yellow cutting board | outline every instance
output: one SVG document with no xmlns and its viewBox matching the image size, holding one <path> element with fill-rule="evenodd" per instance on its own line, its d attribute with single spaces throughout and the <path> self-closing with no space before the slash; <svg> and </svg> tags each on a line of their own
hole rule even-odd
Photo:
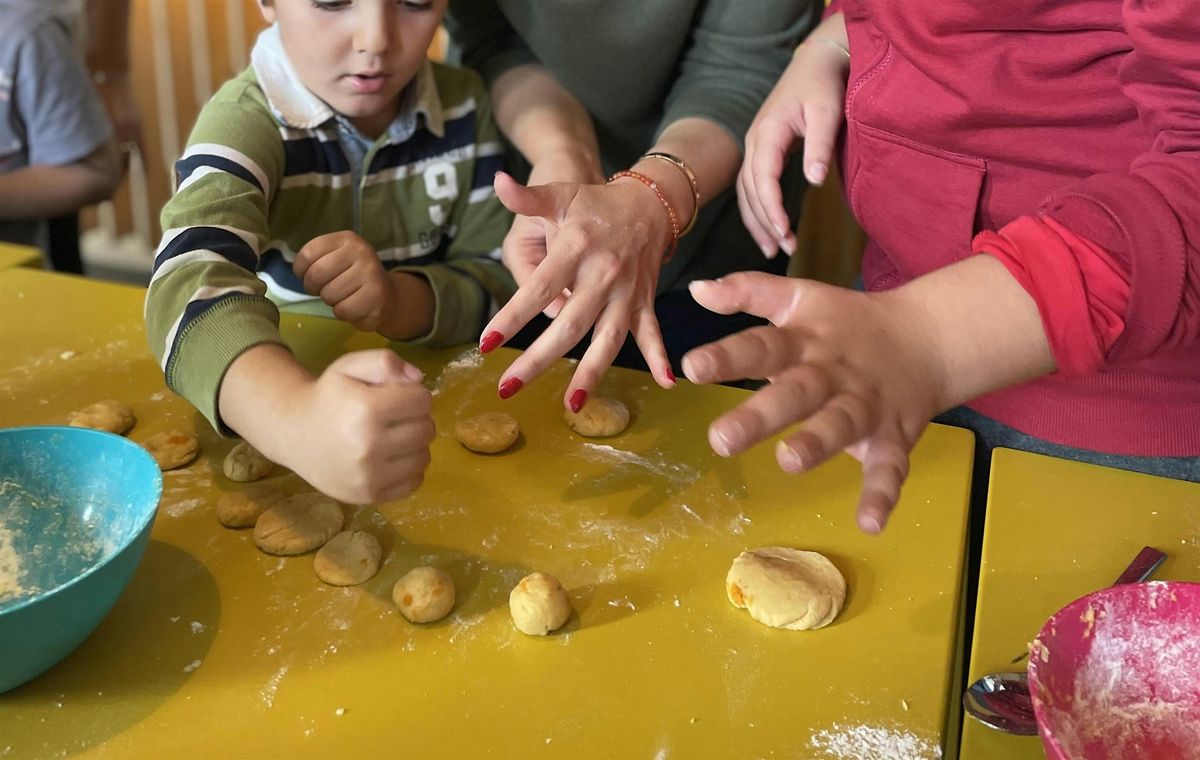
<svg viewBox="0 0 1200 760">
<path fill-rule="evenodd" d="M 35 247 L 0 242 L 0 270 L 17 267 L 41 268 L 41 252 Z"/>
<path fill-rule="evenodd" d="M 1145 545 L 1169 554 L 1154 579 L 1200 582 L 1200 485 L 1007 449 L 997 449 L 993 452 L 969 676 L 971 681 L 989 673 L 1025 670 L 1026 662 L 1012 663 L 1051 615 L 1075 599 L 1112 584 Z M 961 757 L 971 760 L 1033 760 L 1046 757 L 1039 737 L 1008 735 L 968 718 L 963 723 Z"/>
<path fill-rule="evenodd" d="M 311 555 L 285 559 L 260 554 L 247 532 L 222 529 L 212 511 L 218 495 L 235 487 L 220 474 L 220 461 L 235 441 L 219 439 L 186 403 L 167 392 L 143 339 L 140 290 L 35 272 L 0 272 L 0 424 L 58 424 L 71 409 L 111 396 L 129 402 L 140 420 L 129 436 L 137 441 L 172 426 L 197 429 L 203 457 L 185 470 L 168 473 L 152 543 L 132 584 L 99 630 L 59 667 L 0 699 L 0 757 L 359 757 L 372 756 L 538 758 L 850 757 L 847 751 L 897 748 L 931 758 L 957 720 L 956 665 L 971 438 L 961 430 L 933 426 L 919 444 L 899 512 L 882 538 L 861 535 L 852 519 L 859 481 L 858 464 L 845 456 L 804 477 L 782 474 L 767 445 L 728 461 L 711 454 L 704 435 L 710 419 L 749 396 L 745 391 L 687 384 L 665 392 L 642 373 L 613 369 L 601 388 L 631 406 L 634 423 L 621 437 L 590 441 L 575 436 L 562 422 L 561 396 L 572 366 L 562 361 L 508 402 L 497 400 L 495 381 L 516 352 L 501 350 L 483 360 L 473 349 L 403 352 L 426 371 L 439 431 L 425 485 L 409 498 L 354 512 L 353 524 L 374 531 L 385 547 L 386 561 L 379 575 L 358 588 L 327 588 L 314 577 Z M 847 577 L 848 604 L 833 625 L 813 633 L 767 629 L 727 603 L 722 582 L 732 559 L 746 547 L 789 545 L 826 553 Z M 533 569 L 553 573 L 567 586 L 576 612 L 563 632 L 543 638 L 529 638 L 512 628 L 507 593 L 519 578 Z M 425 627 L 406 623 L 389 601 L 393 581 L 418 563 L 448 568 L 458 585 L 459 603 L 451 618 Z M 382 344 L 333 321 L 285 316 L 283 331 L 304 362 L 317 370 L 340 352 Z M 454 418 L 490 410 L 510 411 L 524 430 L 516 449 L 493 457 L 469 453 L 450 435 Z M 280 475 L 284 487 L 303 488 L 295 475 Z"/>
</svg>

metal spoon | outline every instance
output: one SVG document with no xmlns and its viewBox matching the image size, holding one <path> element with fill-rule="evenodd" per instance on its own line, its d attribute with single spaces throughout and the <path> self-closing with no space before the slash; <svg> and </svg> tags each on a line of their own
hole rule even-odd
<svg viewBox="0 0 1200 760">
<path fill-rule="evenodd" d="M 985 725 L 1003 732 L 1019 735 L 1034 735 L 1038 733 L 1026 673 L 1002 672 L 985 675 L 973 682 L 964 693 L 962 701 L 966 713 Z M 1113 585 L 1140 582 L 1149 578 L 1165 559 L 1167 555 L 1151 547 L 1144 547 Z M 1023 658 L 1017 657 L 1014 662 Z"/>
</svg>

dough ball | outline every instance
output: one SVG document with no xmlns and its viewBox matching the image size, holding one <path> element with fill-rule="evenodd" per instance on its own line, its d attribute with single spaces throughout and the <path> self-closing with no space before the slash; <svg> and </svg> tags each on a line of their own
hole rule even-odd
<svg viewBox="0 0 1200 760">
<path fill-rule="evenodd" d="M 379 541 L 369 532 L 358 530 L 349 530 L 337 534 L 317 552 L 314 561 L 314 570 L 321 581 L 334 586 L 350 586 L 362 583 L 374 576 L 379 569 L 382 551 Z"/>
<path fill-rule="evenodd" d="M 70 426 L 95 429 L 122 435 L 128 432 L 136 424 L 136 419 L 132 410 L 127 404 L 114 400 L 103 400 L 95 403 L 81 410 L 68 413 L 68 422 Z"/>
<path fill-rule="evenodd" d="M 815 552 L 776 547 L 745 551 L 734 560 L 726 579 L 727 596 L 734 606 L 747 609 L 755 620 L 769 626 L 794 630 L 818 629 L 828 624 L 839 614 L 845 599 L 846 584 L 842 574 L 825 556 Z"/>
<path fill-rule="evenodd" d="M 341 507 L 338 503 L 322 494 L 313 492 L 288 497 L 263 512 L 256 521 L 253 535 L 256 545 L 265 553 L 277 555 L 292 555 L 301 554 L 322 546 L 341 530 L 344 523 L 344 515 Z"/>
<path fill-rule="evenodd" d="M 523 578 L 511 592 L 509 599 L 510 611 L 515 627 L 525 634 L 542 636 L 559 628 L 567 622 L 572 609 L 569 597 L 562 585 L 555 577 L 538 571 Z"/>
<path fill-rule="evenodd" d="M 162 471 L 172 470 L 189 464 L 195 459 L 199 452 L 198 439 L 194 434 L 176 430 L 155 434 L 149 438 L 142 444 L 149 452 L 156 461 Z"/>
<path fill-rule="evenodd" d="M 253 527 L 261 514 L 285 498 L 285 494 L 272 487 L 251 489 L 223 494 L 217 503 L 216 510 L 218 518 L 222 525 L 231 528 L 240 528 Z"/>
<path fill-rule="evenodd" d="M 274 464 L 249 444 L 242 440 L 226 456 L 223 463 L 223 471 L 229 479 L 238 482 L 250 482 L 258 480 L 266 476 L 272 469 Z"/>
<path fill-rule="evenodd" d="M 468 449 L 479 453 L 492 454 L 499 453 L 511 447 L 517 440 L 519 433 L 518 422 L 508 413 L 490 412 L 457 421 L 455 425 L 455 435 L 459 442 Z"/>
<path fill-rule="evenodd" d="M 393 600 L 405 618 L 414 623 L 425 623 L 434 622 L 443 618 L 451 611 L 455 603 L 456 595 L 452 578 L 447 572 L 438 568 L 423 566 L 411 570 L 397 581 L 393 588 L 392 595 Z"/>
<path fill-rule="evenodd" d="M 565 422 L 577 433 L 586 437 L 608 437 L 620 434 L 628 427 L 630 419 L 628 408 L 618 399 L 604 397 L 596 397 L 589 400 L 578 413 L 567 411 L 564 415 Z"/>
</svg>

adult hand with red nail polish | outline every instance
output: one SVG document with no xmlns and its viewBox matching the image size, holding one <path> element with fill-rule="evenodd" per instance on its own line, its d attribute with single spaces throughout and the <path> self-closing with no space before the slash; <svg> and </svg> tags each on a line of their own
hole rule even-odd
<svg viewBox="0 0 1200 760">
<path fill-rule="evenodd" d="M 569 352 L 591 329 L 591 342 L 580 361 L 563 400 L 568 408 L 577 391 L 590 392 L 598 383 L 631 332 L 659 384 L 671 388 L 670 366 L 654 309 L 654 299 L 663 254 L 672 239 L 668 220 L 652 190 L 633 180 L 602 184 L 557 183 L 526 187 L 502 172 L 494 182 L 500 202 L 522 217 L 539 219 L 548 230 L 546 240 L 548 254 L 532 271 L 514 275 L 521 288 L 485 327 L 481 348 L 495 344 L 492 334 L 513 335 L 538 313 L 569 293 L 553 322 L 512 364 L 501 379 L 500 395 L 505 398 L 515 393 L 511 380 L 520 380 L 517 388 L 535 378 L 555 360 Z M 616 225 L 611 220 L 628 220 L 627 224 Z"/>
<path fill-rule="evenodd" d="M 803 172 L 811 184 L 822 185 L 832 162 L 835 142 L 842 124 L 849 64 L 848 56 L 837 47 L 848 44 L 843 14 L 837 13 L 824 20 L 796 51 L 790 64 L 758 112 L 745 138 L 745 157 L 737 179 L 738 204 L 745 226 L 768 258 L 774 257 L 780 248 L 790 255 L 795 251 L 795 238 L 784 207 L 780 179 L 794 144 L 803 139 Z"/>
</svg>

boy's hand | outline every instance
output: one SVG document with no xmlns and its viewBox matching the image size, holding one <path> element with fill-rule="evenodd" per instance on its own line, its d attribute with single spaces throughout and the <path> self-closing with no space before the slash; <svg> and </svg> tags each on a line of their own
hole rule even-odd
<svg viewBox="0 0 1200 760">
<path fill-rule="evenodd" d="M 288 453 L 283 461 L 317 489 L 340 501 L 355 504 L 369 504 L 399 498 L 418 488 L 430 459 L 429 446 L 436 433 L 431 414 L 432 393 L 421 384 L 421 372 L 388 349 L 377 349 L 346 354 L 331 364 L 308 388 L 308 394 L 293 401 L 299 417 L 287 443 Z"/>
<path fill-rule="evenodd" d="M 758 112 L 745 138 L 745 157 L 737 182 L 737 193 L 742 219 L 748 230 L 768 258 L 774 257 L 780 247 L 790 256 L 795 250 L 795 240 L 783 203 L 779 180 L 794 143 L 803 138 L 803 165 L 805 177 L 814 185 L 822 185 L 832 161 L 834 146 L 842 123 L 849 64 L 847 56 L 837 48 L 846 44 L 844 16 L 836 14 L 826 19 L 797 50 L 790 64 Z"/>
<path fill-rule="evenodd" d="M 306 292 L 317 295 L 332 308 L 335 317 L 367 332 L 379 332 L 392 322 L 396 305 L 396 300 L 392 281 L 371 245 L 353 231 L 341 231 L 320 236 L 308 242 L 298 253 L 293 265 L 294 273 L 302 279 Z"/>
<path fill-rule="evenodd" d="M 692 282 L 691 292 L 700 304 L 717 313 L 729 314 L 741 311 L 767 318 L 773 325 L 748 330 L 691 351 L 683 359 L 684 374 L 695 383 L 707 383 L 746 378 L 766 378 L 770 384 L 709 426 L 709 444 L 722 457 L 736 454 L 800 421 L 804 425 L 777 443 L 776 458 L 781 468 L 792 473 L 810 470 L 844 449 L 863 463 L 863 484 L 857 512 L 858 526 L 867 533 L 880 533 L 897 501 L 909 468 L 909 454 L 928 422 L 943 406 L 940 360 L 921 321 L 922 316 L 887 294 L 869 295 L 809 281 L 745 272 L 710 281 Z"/>
</svg>

